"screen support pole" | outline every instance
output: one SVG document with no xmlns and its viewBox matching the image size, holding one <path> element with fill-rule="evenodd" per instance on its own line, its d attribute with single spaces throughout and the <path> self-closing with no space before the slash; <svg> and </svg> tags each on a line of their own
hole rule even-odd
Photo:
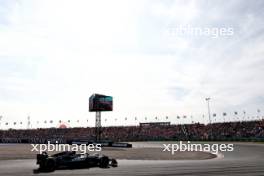
<svg viewBox="0 0 264 176">
<path fill-rule="evenodd" d="M 95 132 L 96 142 L 99 142 L 101 138 L 101 111 L 96 111 L 96 115 L 95 126 Z"/>
</svg>

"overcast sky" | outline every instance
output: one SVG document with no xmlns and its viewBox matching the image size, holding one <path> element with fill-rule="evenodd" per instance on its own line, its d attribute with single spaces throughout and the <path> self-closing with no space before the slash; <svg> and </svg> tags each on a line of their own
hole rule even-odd
<svg viewBox="0 0 264 176">
<path fill-rule="evenodd" d="M 257 109 L 264 113 L 264 85 L 263 81 L 264 69 L 264 1 L 259 0 L 247 1 L 238 0 L 224 1 L 170 1 L 108 1 L 75 1 L 56 0 L 30 1 L 0 0 L 0 113 L 3 117 L 3 122 L 26 121 L 28 114 L 32 121 L 56 120 L 80 120 L 82 125 L 94 126 L 94 113 L 88 113 L 88 97 L 95 92 L 114 96 L 114 112 L 102 113 L 103 125 L 120 124 L 136 124 L 133 119 L 137 117 L 140 122 L 147 116 L 149 121 L 154 121 L 156 116 L 163 122 L 166 116 L 175 123 L 181 121 L 176 116 L 193 115 L 194 119 L 203 121 L 202 114 L 207 115 L 206 97 L 211 97 L 211 110 L 222 118 L 221 112 L 232 113 L 237 110 L 242 116 L 243 110 L 252 115 L 257 115 Z M 175 34 L 175 30 L 181 26 L 186 26 L 203 29 L 223 28 L 232 30 L 232 35 L 226 35 L 215 37 L 211 35 L 205 35 Z"/>
</svg>

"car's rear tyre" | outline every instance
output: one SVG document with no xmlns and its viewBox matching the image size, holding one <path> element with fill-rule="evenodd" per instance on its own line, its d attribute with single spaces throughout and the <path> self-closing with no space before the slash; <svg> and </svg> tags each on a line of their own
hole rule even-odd
<svg viewBox="0 0 264 176">
<path fill-rule="evenodd" d="M 49 172 L 55 171 L 56 167 L 56 161 L 55 160 L 50 158 L 49 160 L 48 158 L 45 164 L 45 170 Z"/>
<path fill-rule="evenodd" d="M 100 163 L 99 163 L 101 168 L 107 168 L 109 165 L 109 158 L 105 156 L 104 156 L 100 159 Z"/>
</svg>

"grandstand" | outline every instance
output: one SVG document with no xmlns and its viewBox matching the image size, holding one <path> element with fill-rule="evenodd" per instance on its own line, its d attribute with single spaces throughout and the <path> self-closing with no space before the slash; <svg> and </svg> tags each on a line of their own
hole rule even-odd
<svg viewBox="0 0 264 176">
<path fill-rule="evenodd" d="M 253 121 L 231 122 L 207 124 L 207 125 L 198 123 L 192 124 L 180 124 L 182 125 L 170 124 L 163 125 L 152 123 L 149 125 L 145 125 L 146 123 L 139 126 L 129 126 L 107 127 L 102 127 L 102 139 L 116 141 L 147 141 L 170 140 L 202 140 L 237 141 L 264 141 L 264 120 L 257 120 Z M 47 141 L 63 143 L 68 143 L 69 141 L 78 139 L 83 140 L 90 140 L 94 139 L 94 128 L 86 127 L 88 128 L 53 128 L 25 129 L 17 130 L 19 129 L 0 130 L 0 143 L 47 143 Z"/>
</svg>

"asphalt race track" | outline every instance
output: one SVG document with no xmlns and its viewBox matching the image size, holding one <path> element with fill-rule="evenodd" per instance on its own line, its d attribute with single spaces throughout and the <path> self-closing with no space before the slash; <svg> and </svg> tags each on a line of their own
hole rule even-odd
<svg viewBox="0 0 264 176">
<path fill-rule="evenodd" d="M 224 157 L 206 160 L 172 160 L 168 161 L 164 160 L 162 161 L 134 160 L 118 160 L 120 167 L 107 169 L 95 168 L 75 170 L 58 170 L 54 172 L 50 173 L 45 173 L 33 174 L 33 169 L 37 169 L 37 165 L 35 164 L 35 160 L 30 159 L 24 160 L 4 160 L 0 161 L 0 175 L 3 176 L 15 175 L 19 176 L 36 175 L 69 175 L 73 176 L 80 175 L 91 175 L 95 176 L 104 175 L 109 175 L 114 176 L 118 175 L 122 176 L 143 175 L 145 176 L 150 175 L 168 175 L 172 176 L 177 175 L 204 175 L 202 176 L 211 175 L 245 175 L 247 176 L 264 175 L 264 144 L 258 144 L 246 143 L 244 144 L 239 143 L 234 145 L 234 152 L 227 152 L 223 153 Z M 152 143 L 139 143 L 137 147 L 144 147 L 144 145 L 152 145 L 155 147 L 156 144 Z"/>
</svg>

